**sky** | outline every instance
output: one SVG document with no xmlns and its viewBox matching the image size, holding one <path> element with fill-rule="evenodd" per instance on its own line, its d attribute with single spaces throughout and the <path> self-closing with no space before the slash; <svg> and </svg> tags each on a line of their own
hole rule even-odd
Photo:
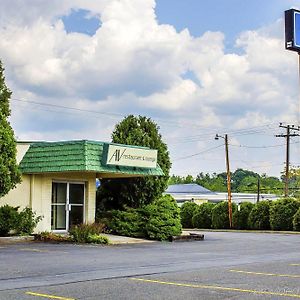
<svg viewBox="0 0 300 300">
<path fill-rule="evenodd" d="M 171 174 L 185 176 L 189 174 L 195 176 L 199 173 L 219 173 L 225 171 L 224 139 L 214 140 L 215 135 L 228 135 L 230 164 L 231 170 L 242 168 L 279 177 L 284 168 L 285 154 L 285 139 L 274 136 L 285 132 L 278 123 L 300 125 L 300 94 L 297 53 L 284 49 L 284 11 L 291 8 L 300 8 L 299 0 L 155 0 L 26 0 L 0 0 L 0 58 L 5 68 L 6 83 L 13 93 L 11 101 L 11 123 L 18 140 L 49 141 L 86 139 L 104 141 L 110 141 L 114 126 L 128 114 L 143 115 L 151 118 L 159 125 L 161 134 L 169 149 L 172 162 Z M 293 137 L 291 141 L 291 165 L 300 165 L 300 137 Z"/>
</svg>

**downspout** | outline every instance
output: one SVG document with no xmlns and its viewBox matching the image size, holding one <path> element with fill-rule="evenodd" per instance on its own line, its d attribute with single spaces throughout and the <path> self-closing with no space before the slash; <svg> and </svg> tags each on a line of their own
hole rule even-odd
<svg viewBox="0 0 300 300">
<path fill-rule="evenodd" d="M 30 176 L 30 197 L 29 201 L 30 199 L 29 206 L 32 210 L 33 209 L 32 204 L 33 204 L 34 192 L 35 176 L 36 175 L 32 174 Z"/>
</svg>

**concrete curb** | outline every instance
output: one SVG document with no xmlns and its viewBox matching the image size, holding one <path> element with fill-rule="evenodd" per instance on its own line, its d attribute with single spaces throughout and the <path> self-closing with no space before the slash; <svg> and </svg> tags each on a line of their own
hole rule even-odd
<svg viewBox="0 0 300 300">
<path fill-rule="evenodd" d="M 300 233 L 300 232 L 294 231 L 281 231 L 263 230 L 245 230 L 227 229 L 188 229 L 184 228 L 183 231 L 192 232 L 221 232 L 240 233 L 257 233 L 278 234 L 282 234 L 299 235 Z"/>
<path fill-rule="evenodd" d="M 12 236 L 8 237 L 0 237 L 0 244 L 8 244 L 15 243 L 26 242 L 30 242 L 34 240 L 34 237 L 32 236 Z"/>
</svg>

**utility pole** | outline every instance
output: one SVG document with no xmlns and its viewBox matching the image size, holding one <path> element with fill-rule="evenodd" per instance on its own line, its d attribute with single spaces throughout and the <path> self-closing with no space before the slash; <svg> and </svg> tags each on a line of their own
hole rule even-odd
<svg viewBox="0 0 300 300">
<path fill-rule="evenodd" d="M 258 175 L 257 184 L 257 204 L 260 200 L 260 178 Z"/>
<path fill-rule="evenodd" d="M 219 140 L 217 139 L 222 138 L 225 140 L 225 151 L 226 161 L 227 179 L 227 183 L 228 201 L 228 205 L 229 221 L 229 225 L 231 229 L 232 227 L 232 204 L 231 185 L 231 181 L 230 168 L 229 159 L 228 140 L 228 136 L 226 133 L 224 137 L 217 134 L 216 133 L 215 140 Z"/>
<path fill-rule="evenodd" d="M 286 160 L 285 179 L 285 194 L 284 192 L 285 197 L 288 197 L 289 193 L 289 175 L 290 155 L 290 137 L 300 136 L 300 134 L 294 132 L 299 131 L 300 133 L 300 126 L 296 127 L 294 126 L 296 125 L 282 125 L 282 123 L 280 123 L 279 127 L 281 128 L 285 128 L 286 130 L 286 134 L 275 135 L 277 136 L 275 137 L 282 137 L 286 138 Z"/>
</svg>

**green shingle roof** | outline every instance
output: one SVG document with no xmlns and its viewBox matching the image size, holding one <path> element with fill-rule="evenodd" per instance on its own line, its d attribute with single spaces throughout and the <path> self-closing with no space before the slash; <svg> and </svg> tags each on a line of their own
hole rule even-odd
<svg viewBox="0 0 300 300">
<path fill-rule="evenodd" d="M 81 171 L 101 173 L 108 173 L 130 175 L 164 175 L 160 167 L 158 166 L 154 169 L 141 168 L 135 167 L 130 167 L 107 165 L 103 162 L 103 157 L 105 157 L 105 150 L 108 143 L 93 141 L 83 140 L 81 141 L 46 142 L 32 143 L 20 163 L 20 169 L 23 174 L 45 173 L 52 172 L 76 172 Z"/>
</svg>

